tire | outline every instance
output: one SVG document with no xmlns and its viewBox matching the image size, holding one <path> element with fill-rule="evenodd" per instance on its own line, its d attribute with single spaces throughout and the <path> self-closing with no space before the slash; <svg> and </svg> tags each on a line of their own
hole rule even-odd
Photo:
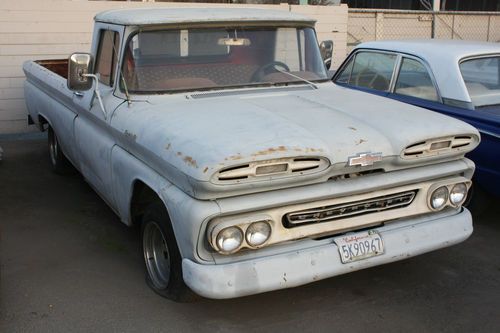
<svg viewBox="0 0 500 333">
<path fill-rule="evenodd" d="M 56 174 L 65 175 L 70 174 L 74 172 L 74 170 L 71 164 L 62 151 L 59 145 L 58 139 L 53 129 L 49 125 L 48 132 L 48 139 L 49 159 L 52 169 Z"/>
<path fill-rule="evenodd" d="M 146 281 L 149 287 L 158 294 L 169 299 L 179 302 L 188 302 L 196 299 L 196 295 L 188 288 L 183 279 L 182 268 L 182 260 L 168 214 L 162 202 L 155 202 L 147 208 L 142 218 L 141 229 L 142 248 L 146 271 Z"/>
</svg>

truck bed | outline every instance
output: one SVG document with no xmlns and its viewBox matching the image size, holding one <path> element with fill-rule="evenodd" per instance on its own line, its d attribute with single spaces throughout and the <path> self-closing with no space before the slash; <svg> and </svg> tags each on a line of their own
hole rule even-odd
<svg viewBox="0 0 500 333">
<path fill-rule="evenodd" d="M 43 60 L 33 61 L 36 63 L 40 65 L 66 79 L 67 79 L 68 73 L 68 59 L 51 59 L 49 60 Z"/>
</svg>

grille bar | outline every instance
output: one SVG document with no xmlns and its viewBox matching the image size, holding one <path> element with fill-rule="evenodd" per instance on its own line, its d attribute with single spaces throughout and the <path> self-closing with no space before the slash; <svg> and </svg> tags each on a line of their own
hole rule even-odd
<svg viewBox="0 0 500 333">
<path fill-rule="evenodd" d="M 320 207 L 312 209 L 289 213 L 284 216 L 285 226 L 294 227 L 304 224 L 327 222 L 338 219 L 342 219 L 370 213 L 405 207 L 411 204 L 417 192 L 416 190 L 406 192 L 398 193 L 360 201 L 335 205 Z"/>
</svg>

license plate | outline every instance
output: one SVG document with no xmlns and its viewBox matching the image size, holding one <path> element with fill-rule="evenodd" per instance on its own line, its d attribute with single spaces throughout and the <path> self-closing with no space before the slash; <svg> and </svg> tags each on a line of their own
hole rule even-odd
<svg viewBox="0 0 500 333">
<path fill-rule="evenodd" d="M 375 231 L 366 231 L 334 238 L 334 241 L 338 247 L 342 263 L 348 263 L 383 254 L 384 252 L 384 245 L 381 236 Z"/>
</svg>

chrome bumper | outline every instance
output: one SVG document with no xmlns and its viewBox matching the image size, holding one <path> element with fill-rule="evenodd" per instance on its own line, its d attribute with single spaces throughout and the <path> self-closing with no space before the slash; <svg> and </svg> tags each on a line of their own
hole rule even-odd
<svg viewBox="0 0 500 333">
<path fill-rule="evenodd" d="M 195 292 L 205 297 L 217 299 L 231 298 L 298 286 L 331 277 L 370 267 L 393 262 L 456 244 L 463 241 L 469 237 L 473 230 L 471 213 L 464 208 L 459 212 L 450 216 L 441 217 L 429 216 L 425 218 L 419 217 L 409 218 L 380 227 L 375 228 L 383 238 L 386 253 L 382 255 L 346 264 L 341 262 L 337 246 L 332 242 L 326 245 L 255 259 L 225 264 L 198 264 L 187 258 L 182 261 L 184 282 Z"/>
</svg>

